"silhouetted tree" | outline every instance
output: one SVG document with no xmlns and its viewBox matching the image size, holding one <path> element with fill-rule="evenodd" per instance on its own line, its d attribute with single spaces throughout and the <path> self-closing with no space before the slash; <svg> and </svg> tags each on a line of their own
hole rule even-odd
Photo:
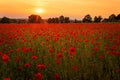
<svg viewBox="0 0 120 80">
<path fill-rule="evenodd" d="M 56 18 L 52 18 L 53 22 L 53 23 L 57 23 Z"/>
<path fill-rule="evenodd" d="M 94 22 L 101 22 L 102 18 L 101 16 L 97 16 L 99 17 L 95 16 L 94 18 Z"/>
<path fill-rule="evenodd" d="M 111 14 L 108 19 L 109 19 L 109 22 L 116 22 L 116 15 L 115 14 Z"/>
<path fill-rule="evenodd" d="M 119 23 L 120 21 L 120 15 L 119 13 L 116 17 L 116 19 Z"/>
<path fill-rule="evenodd" d="M 28 18 L 29 23 L 41 23 L 42 21 L 41 17 L 39 15 L 35 15 L 33 14 L 28 17 L 29 19 Z"/>
<path fill-rule="evenodd" d="M 1 23 L 10 23 L 10 19 L 6 17 L 5 17 L 1 18 L 0 24 Z"/>
<path fill-rule="evenodd" d="M 77 19 L 76 20 L 75 18 L 74 23 L 77 23 Z"/>
<path fill-rule="evenodd" d="M 59 18 L 59 22 L 62 23 L 64 23 L 64 16 L 60 16 Z"/>
<path fill-rule="evenodd" d="M 94 17 L 94 22 L 97 22 L 97 16 Z"/>
<path fill-rule="evenodd" d="M 70 21 L 69 17 L 60 16 L 58 19 L 58 17 L 52 18 L 48 18 L 47 22 L 50 23 L 70 23 Z"/>
<path fill-rule="evenodd" d="M 47 22 L 50 23 L 52 23 L 52 19 L 50 18 L 48 18 Z"/>
<path fill-rule="evenodd" d="M 55 23 L 59 23 L 59 18 L 56 17 L 55 19 Z"/>
<path fill-rule="evenodd" d="M 65 17 L 64 19 L 65 23 L 70 23 L 69 17 Z"/>
<path fill-rule="evenodd" d="M 85 22 L 92 22 L 92 18 L 89 14 L 85 16 L 82 21 Z"/>
<path fill-rule="evenodd" d="M 11 18 L 10 23 L 18 23 L 17 19 L 12 19 Z"/>
<path fill-rule="evenodd" d="M 109 19 L 107 18 L 105 18 L 101 21 L 104 22 L 109 22 Z"/>
</svg>

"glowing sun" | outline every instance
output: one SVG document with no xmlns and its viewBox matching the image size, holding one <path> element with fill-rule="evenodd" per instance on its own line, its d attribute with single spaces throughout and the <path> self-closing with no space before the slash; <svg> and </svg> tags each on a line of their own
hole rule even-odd
<svg viewBox="0 0 120 80">
<path fill-rule="evenodd" d="M 35 9 L 35 12 L 39 14 L 39 13 L 43 13 L 44 11 L 44 10 L 40 8 L 36 8 L 38 9 Z"/>
</svg>

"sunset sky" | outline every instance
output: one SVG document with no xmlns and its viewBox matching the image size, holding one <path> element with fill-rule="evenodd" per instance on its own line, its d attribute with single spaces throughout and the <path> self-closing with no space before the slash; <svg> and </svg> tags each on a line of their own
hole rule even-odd
<svg viewBox="0 0 120 80">
<path fill-rule="evenodd" d="M 86 14 L 90 14 L 92 17 L 96 15 L 100 15 L 104 17 L 108 17 L 109 15 L 113 13 L 117 15 L 119 12 L 120 14 L 120 0 L 0 0 L 0 17 L 6 16 L 12 18 L 26 18 L 30 15 L 33 14 L 37 14 L 41 16 L 42 18 L 55 17 L 62 15 L 72 17 L 70 18 L 75 18 L 79 19 L 83 18 Z"/>
</svg>

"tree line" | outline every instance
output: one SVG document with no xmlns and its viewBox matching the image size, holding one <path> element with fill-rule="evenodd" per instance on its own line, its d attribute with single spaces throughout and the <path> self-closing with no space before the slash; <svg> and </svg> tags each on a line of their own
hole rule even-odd
<svg viewBox="0 0 120 80">
<path fill-rule="evenodd" d="M 41 16 L 33 14 L 29 16 L 28 15 L 28 19 L 13 19 L 6 17 L 0 18 L 0 23 L 92 23 L 107 22 L 120 22 L 120 14 L 116 15 L 115 14 L 111 14 L 108 18 L 104 18 L 101 16 L 95 16 L 93 19 L 90 14 L 85 15 L 81 20 L 73 19 L 75 20 L 70 19 L 70 17 L 67 17 L 62 15 L 58 17 L 53 17 L 46 19 L 42 19 Z"/>
<path fill-rule="evenodd" d="M 46 22 L 51 23 L 91 23 L 95 22 L 93 23 L 106 22 L 120 22 L 120 14 L 116 15 L 115 14 L 111 14 L 108 18 L 104 18 L 101 16 L 95 16 L 93 19 L 90 14 L 87 14 L 87 16 L 86 14 L 82 20 L 73 19 L 75 20 L 71 20 L 69 19 L 71 18 L 62 16 L 53 18 L 48 18 L 48 21 Z"/>
</svg>

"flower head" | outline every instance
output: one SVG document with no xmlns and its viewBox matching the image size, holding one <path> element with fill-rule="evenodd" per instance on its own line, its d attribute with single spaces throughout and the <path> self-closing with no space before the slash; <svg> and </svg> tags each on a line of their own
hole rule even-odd
<svg viewBox="0 0 120 80">
<path fill-rule="evenodd" d="M 60 78 L 59 74 L 55 74 L 54 76 L 55 80 L 60 80 Z"/>
<path fill-rule="evenodd" d="M 40 80 L 42 78 L 42 74 L 39 72 L 35 74 L 35 79 L 33 80 Z"/>
<path fill-rule="evenodd" d="M 8 57 L 5 53 L 3 56 L 2 54 L 2 61 L 6 63 L 8 63 L 10 61 L 9 56 Z"/>
<path fill-rule="evenodd" d="M 43 64 L 38 64 L 36 67 L 36 69 L 40 69 L 43 70 L 47 67 Z"/>
<path fill-rule="evenodd" d="M 12 80 L 9 78 L 5 78 L 2 80 Z"/>
<path fill-rule="evenodd" d="M 63 57 L 62 53 L 57 53 L 57 58 L 62 58 Z"/>
<path fill-rule="evenodd" d="M 37 59 L 37 56 L 32 56 L 32 59 L 35 60 Z"/>
<path fill-rule="evenodd" d="M 76 54 L 76 48 L 74 47 L 70 47 L 69 50 L 69 54 L 73 55 Z"/>
</svg>

